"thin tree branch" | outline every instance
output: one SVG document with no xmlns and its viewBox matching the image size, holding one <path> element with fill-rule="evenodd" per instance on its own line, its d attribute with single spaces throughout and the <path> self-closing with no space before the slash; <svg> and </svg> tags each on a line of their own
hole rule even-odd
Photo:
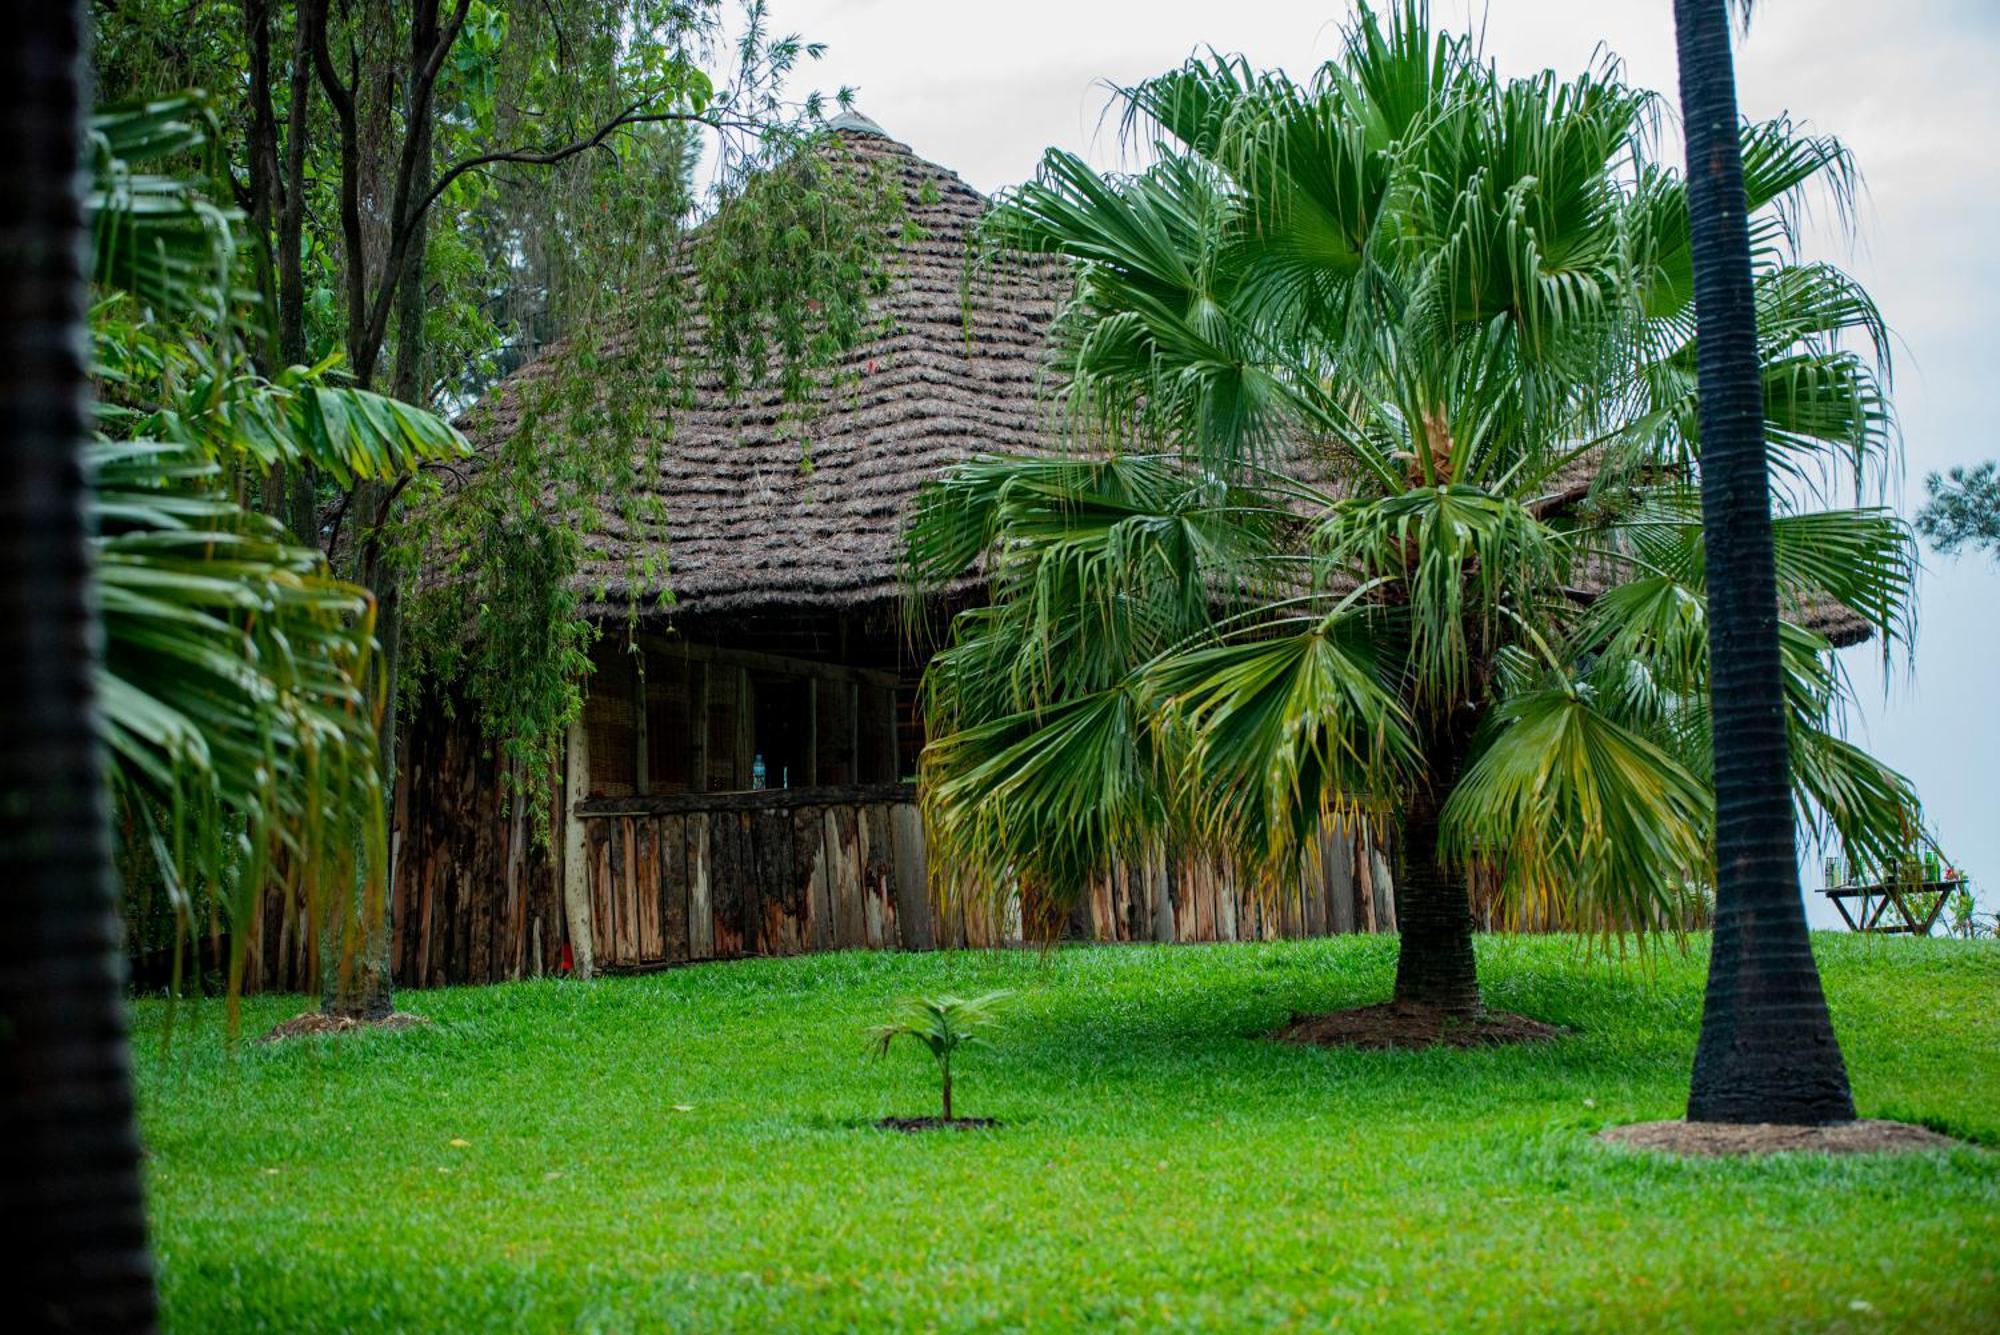
<svg viewBox="0 0 2000 1335">
<path fill-rule="evenodd" d="M 414 211 L 419 214 L 431 207 L 458 178 L 468 173 L 501 164 L 554 165 L 603 144 L 618 131 L 638 124 L 672 122 L 701 125 L 714 130 L 756 130 L 763 127 L 752 121 L 692 112 L 645 112 L 643 108 L 657 99 L 657 94 L 642 99 L 601 125 L 589 135 L 556 148 L 543 150 L 518 148 L 477 155 L 454 164 L 443 172 Z"/>
</svg>

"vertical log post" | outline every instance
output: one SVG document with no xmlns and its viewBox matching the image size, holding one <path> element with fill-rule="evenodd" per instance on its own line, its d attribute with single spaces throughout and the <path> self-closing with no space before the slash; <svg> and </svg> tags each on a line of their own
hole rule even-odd
<svg viewBox="0 0 2000 1335">
<path fill-rule="evenodd" d="M 687 825 L 689 958 L 696 960 L 710 959 L 714 954 L 714 922 L 712 904 L 710 861 L 711 819 L 706 813 L 689 815 Z"/>
<path fill-rule="evenodd" d="M 588 792 L 589 771 L 587 731 L 580 717 L 570 725 L 567 752 L 563 814 L 564 828 L 563 865 L 564 908 L 575 976 L 587 980 L 593 975 L 594 961 L 590 896 L 590 870 L 587 856 L 584 823 L 575 810 L 576 803 Z"/>
<path fill-rule="evenodd" d="M 710 704 L 709 684 L 711 675 L 707 662 L 692 659 L 688 664 L 690 693 L 693 703 L 690 720 L 689 792 L 706 792 L 712 788 L 709 770 Z"/>
</svg>

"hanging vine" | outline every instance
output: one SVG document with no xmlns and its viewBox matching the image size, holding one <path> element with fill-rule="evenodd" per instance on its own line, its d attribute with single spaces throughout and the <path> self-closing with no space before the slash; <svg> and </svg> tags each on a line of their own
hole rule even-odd
<svg viewBox="0 0 2000 1335">
<path fill-rule="evenodd" d="M 601 248 L 618 281 L 583 286 L 584 309 L 566 323 L 575 332 L 470 414 L 465 425 L 483 449 L 473 466 L 433 475 L 404 528 L 398 548 L 414 579 L 404 682 L 406 699 L 425 691 L 441 708 L 470 703 L 484 733 L 498 745 L 511 800 L 526 801 L 537 838 L 548 837 L 562 737 L 581 711 L 593 644 L 611 627 L 632 645 L 641 620 L 672 605 L 671 573 L 664 555 L 673 520 L 656 489 L 672 459 L 675 420 L 700 388 L 732 397 L 774 389 L 799 424 L 803 463 L 814 406 L 838 392 L 843 356 L 878 328 L 871 303 L 888 285 L 887 252 L 907 225 L 895 184 L 823 133 L 777 135 L 734 176 L 701 226 L 631 216 L 628 205 L 607 201 L 603 214 L 618 222 L 579 229 L 588 254 Z M 635 152 L 656 165 L 680 147 L 664 138 Z"/>
</svg>

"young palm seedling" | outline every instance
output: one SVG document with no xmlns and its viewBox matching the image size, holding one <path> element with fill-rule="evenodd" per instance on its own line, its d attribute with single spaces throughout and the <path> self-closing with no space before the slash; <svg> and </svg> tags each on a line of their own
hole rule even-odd
<svg viewBox="0 0 2000 1335">
<path fill-rule="evenodd" d="M 878 1056 L 885 1055 L 898 1038 L 908 1038 L 927 1048 L 938 1066 L 942 1097 L 942 1117 L 935 1122 L 925 1119 L 885 1119 L 883 1125 L 906 1129 L 921 1129 L 926 1125 L 992 1125 L 989 1119 L 955 1119 L 953 1111 L 953 1058 L 960 1049 L 984 1040 L 981 1031 L 995 1023 L 994 1008 L 1011 993 L 1000 990 L 970 999 L 948 996 L 911 998 L 903 1002 L 894 1020 L 875 1029 L 871 1035 Z"/>
</svg>

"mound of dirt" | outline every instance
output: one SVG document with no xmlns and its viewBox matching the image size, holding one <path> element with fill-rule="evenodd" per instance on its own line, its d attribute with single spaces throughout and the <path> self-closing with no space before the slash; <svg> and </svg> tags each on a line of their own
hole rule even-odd
<svg viewBox="0 0 2000 1335">
<path fill-rule="evenodd" d="M 936 1130 L 976 1130 L 997 1128 L 1000 1124 L 997 1119 L 956 1117 L 949 1119 L 938 1117 L 888 1117 L 879 1120 L 874 1124 L 877 1128 L 912 1133 Z"/>
<path fill-rule="evenodd" d="M 1294 1014 L 1273 1036 L 1281 1041 L 1319 1046 L 1381 1050 L 1426 1048 L 1440 1045 L 1463 1048 L 1545 1041 L 1567 1034 L 1570 1030 L 1515 1014 L 1492 1011 L 1470 1019 L 1434 1008 L 1406 1006 L 1387 1003 L 1317 1015 Z"/>
<path fill-rule="evenodd" d="M 431 1021 L 424 1017 L 404 1012 L 393 1012 L 388 1016 L 373 1020 L 344 1016 L 330 1016 L 317 1011 L 304 1013 L 282 1022 L 260 1037 L 259 1042 L 272 1043 L 291 1038 L 377 1029 L 397 1030 L 429 1025 Z"/>
<path fill-rule="evenodd" d="M 1846 1154 L 1932 1151 L 1966 1147 L 1966 1143 L 1917 1125 L 1885 1120 L 1864 1119 L 1853 1122 L 1823 1126 L 1772 1124 L 1691 1123 L 1684 1120 L 1657 1121 L 1608 1128 L 1598 1133 L 1598 1139 L 1614 1144 L 1691 1156 L 1745 1156 L 1795 1152 Z"/>
</svg>

